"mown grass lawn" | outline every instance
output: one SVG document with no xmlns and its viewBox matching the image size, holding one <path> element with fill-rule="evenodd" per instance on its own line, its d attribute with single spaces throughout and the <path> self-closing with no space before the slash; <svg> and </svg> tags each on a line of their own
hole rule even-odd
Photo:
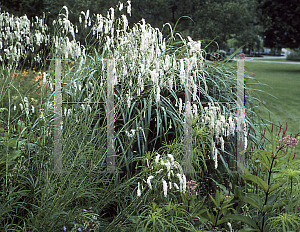
<svg viewBox="0 0 300 232">
<path fill-rule="evenodd" d="M 245 61 L 245 71 L 256 73 L 255 78 L 264 85 L 258 85 L 250 84 L 254 81 L 248 81 L 247 85 L 250 88 L 262 90 L 263 92 L 255 91 L 261 100 L 265 102 L 266 107 L 272 112 L 271 117 L 271 121 L 278 125 L 279 125 L 279 120 L 284 129 L 287 121 L 288 125 L 288 134 L 293 134 L 293 136 L 300 131 L 300 64 L 267 63 L 261 62 L 249 62 Z M 263 108 L 259 107 L 257 111 L 263 119 L 269 119 L 269 112 Z M 300 142 L 299 140 L 296 150 L 296 158 L 300 160 Z M 272 94 L 275 98 L 266 93 Z"/>
<path fill-rule="evenodd" d="M 285 58 L 281 59 L 280 58 L 278 59 L 255 59 L 255 58 L 252 60 L 259 61 L 270 61 L 285 62 L 298 62 L 300 61 L 286 60 Z"/>
</svg>

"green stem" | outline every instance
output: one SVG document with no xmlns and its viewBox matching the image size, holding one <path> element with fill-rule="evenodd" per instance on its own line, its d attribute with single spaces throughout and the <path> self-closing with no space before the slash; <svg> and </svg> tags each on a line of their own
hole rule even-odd
<svg viewBox="0 0 300 232">
<path fill-rule="evenodd" d="M 292 193 L 292 176 L 291 178 L 291 195 Z"/>
<path fill-rule="evenodd" d="M 272 172 L 272 167 L 274 163 L 275 157 L 276 157 L 275 155 L 272 159 L 271 165 L 270 167 L 268 181 L 268 185 L 270 184 L 270 180 Z M 265 217 L 266 213 L 264 212 L 262 212 L 263 220 L 262 218 L 262 223 L 261 232 L 263 232 L 264 224 Z M 264 205 L 268 204 L 267 203 L 269 192 L 268 190 L 266 193 L 265 201 Z"/>
</svg>

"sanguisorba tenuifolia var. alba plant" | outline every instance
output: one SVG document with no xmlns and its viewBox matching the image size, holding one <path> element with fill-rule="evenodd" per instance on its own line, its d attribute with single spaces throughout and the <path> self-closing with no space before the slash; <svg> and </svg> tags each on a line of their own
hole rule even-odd
<svg viewBox="0 0 300 232">
<path fill-rule="evenodd" d="M 182 38 L 180 34 L 174 32 L 170 24 L 166 24 L 171 31 L 169 39 L 163 38 L 161 31 L 146 23 L 144 19 L 129 29 L 126 13 L 131 16 L 131 2 L 118 3 L 119 12 L 110 7 L 106 17 L 99 14 L 92 16 L 88 10 L 78 16 L 79 26 L 75 26 L 69 19 L 69 9 L 64 6 L 56 20 L 50 25 L 45 25 L 45 17 L 29 19 L 25 16 L 16 17 L 5 12 L 0 14 L 0 52 L 1 67 L 0 78 L 2 89 L 0 97 L 1 111 L 1 120 L 6 127 L 2 128 L 0 172 L 1 184 L 1 208 L 0 212 L 1 230 L 18 230 L 23 229 L 41 231 L 65 230 L 69 231 L 74 228 L 83 230 L 92 225 L 78 224 L 74 218 L 82 218 L 90 222 L 97 216 L 97 228 L 101 231 L 133 230 L 137 228 L 136 219 L 141 217 L 139 228 L 160 228 L 162 222 L 166 222 L 169 226 L 168 230 L 176 231 L 183 230 L 193 231 L 209 222 L 201 216 L 206 210 L 203 205 L 205 197 L 194 199 L 195 195 L 186 192 L 186 183 L 195 180 L 191 178 L 187 180 L 179 165 L 183 162 L 184 148 L 173 150 L 171 157 L 162 153 L 163 159 L 151 163 L 159 170 L 149 171 L 138 169 L 140 162 L 145 163 L 145 155 L 162 147 L 163 144 L 176 139 L 182 145 L 184 134 L 185 107 L 185 83 L 189 80 L 191 84 L 191 98 L 193 102 L 235 101 L 236 72 L 222 63 L 212 63 L 204 59 L 205 52 L 201 47 L 201 42 Z M 193 143 L 193 168 L 204 173 L 216 172 L 228 167 L 227 160 L 235 153 L 234 149 L 230 151 L 229 137 L 233 138 L 233 116 L 229 118 L 235 108 L 228 105 L 220 105 L 217 112 L 213 107 L 209 112 L 199 103 L 192 103 L 191 107 L 197 139 Z M 106 102 L 106 94 L 107 78 L 113 76 L 115 105 L 115 130 L 116 170 L 122 170 L 125 174 L 107 174 L 98 172 L 106 170 L 106 104 L 63 104 L 63 152 L 62 156 L 63 168 L 70 172 L 55 174 L 46 172 L 53 169 L 53 122 L 55 118 L 54 103 L 54 60 L 45 59 L 69 59 L 68 64 L 62 64 L 62 101 L 77 102 Z M 20 82 L 18 78 L 28 58 L 29 53 L 34 53 L 30 69 L 38 69 L 30 75 L 24 74 L 24 81 Z M 76 36 L 79 30 L 84 30 L 90 39 L 84 46 L 78 41 Z M 205 127 L 214 132 L 207 135 L 208 141 L 200 140 Z M 108 59 L 113 59 L 113 72 L 107 75 Z M 83 214 L 81 209 L 92 208 L 95 212 Z M 255 125 L 246 115 L 246 122 L 255 130 Z M 143 206 L 148 209 L 150 204 L 152 214 L 146 215 Z M 206 160 L 213 161 L 213 167 L 206 167 Z M 30 78 L 35 78 L 34 84 L 26 85 Z M 204 150 L 204 145 L 199 146 L 199 141 L 209 144 Z M 155 224 L 156 217 L 165 219 Z M 50 33 L 49 27 L 54 27 L 53 34 Z M 158 215 L 166 211 L 164 218 Z M 218 153 L 217 146 L 224 153 Z M 155 189 L 155 196 L 150 196 Z M 175 42 L 175 37 L 181 39 Z"/>
</svg>

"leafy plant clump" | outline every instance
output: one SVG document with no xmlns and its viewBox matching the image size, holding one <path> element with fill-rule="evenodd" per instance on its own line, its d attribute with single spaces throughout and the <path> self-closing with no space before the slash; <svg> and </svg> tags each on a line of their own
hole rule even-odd
<svg viewBox="0 0 300 232">
<path fill-rule="evenodd" d="M 191 37 L 185 39 L 170 26 L 170 37 L 164 38 L 159 30 L 146 23 L 144 18 L 130 29 L 124 11 L 131 16 L 130 0 L 126 6 L 121 2 L 117 6 L 121 15 L 117 18 L 114 8 L 110 8 L 106 17 L 99 14 L 90 16 L 88 9 L 79 16 L 80 28 L 75 27 L 68 19 L 69 13 L 65 6 L 52 25 L 46 25 L 44 18 L 15 17 L 4 12 L 0 16 L 1 26 L 7 29 L 1 35 L 2 46 L 0 79 L 2 88 L 0 99 L 0 135 L 0 192 L 0 230 L 31 231 L 69 231 L 73 229 L 89 231 L 137 231 L 141 230 L 180 231 L 218 230 L 222 227 L 228 229 L 231 222 L 235 228 L 241 228 L 245 220 L 233 224 L 233 218 L 229 216 L 238 214 L 232 204 L 240 205 L 238 190 L 245 186 L 236 179 L 241 177 L 230 172 L 235 169 L 235 107 L 232 103 L 236 98 L 236 69 L 225 60 L 213 62 L 205 59 L 206 53 L 200 41 L 193 41 Z M 53 123 L 56 119 L 54 89 L 59 87 L 55 81 L 56 74 L 61 71 L 61 82 L 62 100 L 69 103 L 62 106 L 62 153 L 63 173 L 52 173 L 55 140 Z M 115 142 L 116 173 L 107 173 L 107 118 L 107 83 L 112 80 L 114 86 Z M 252 145 L 264 149 L 264 145 L 255 137 L 261 133 L 254 119 L 252 107 L 247 107 L 246 112 L 247 140 L 245 155 L 251 154 Z M 192 173 L 186 173 L 185 131 L 186 119 L 191 120 L 192 156 L 191 163 Z M 82 46 L 76 38 L 77 30 L 87 30 L 87 46 Z M 289 177 L 292 195 L 296 190 L 294 169 L 281 177 Z M 54 59 L 65 59 L 61 70 L 55 70 Z M 280 220 L 277 213 L 273 219 L 265 217 L 265 222 Z M 184 101 L 190 87 L 190 101 Z M 248 95 L 249 103 L 255 104 L 255 99 Z M 28 53 L 34 53 L 33 60 L 28 60 Z M 24 72 L 25 66 L 32 66 Z M 291 215 L 289 210 L 285 215 Z"/>
</svg>

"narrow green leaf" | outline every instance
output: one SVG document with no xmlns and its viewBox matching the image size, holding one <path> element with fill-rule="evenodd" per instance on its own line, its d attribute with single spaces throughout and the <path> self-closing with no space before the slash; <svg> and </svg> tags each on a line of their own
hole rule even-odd
<svg viewBox="0 0 300 232">
<path fill-rule="evenodd" d="M 238 231 L 241 232 L 250 232 L 261 231 L 258 229 L 254 229 L 249 227 L 245 227 L 242 229 Z"/>
<path fill-rule="evenodd" d="M 259 194 L 247 193 L 247 197 L 249 197 L 256 201 L 257 204 L 260 208 L 261 209 L 263 205 L 263 203 L 261 199 L 261 196 L 257 195 Z"/>
<path fill-rule="evenodd" d="M 280 184 L 274 184 L 270 187 L 269 192 L 270 193 L 271 193 L 282 186 L 283 184 L 284 183 Z"/>
<path fill-rule="evenodd" d="M 273 205 L 264 205 L 263 209 L 264 207 L 264 212 L 266 212 L 270 211 L 273 207 Z"/>
<path fill-rule="evenodd" d="M 249 197 L 244 196 L 246 197 L 240 196 L 240 199 L 249 204 L 253 207 L 259 210 L 260 212 L 261 210 L 261 209 L 255 200 Z"/>
<path fill-rule="evenodd" d="M 251 174 L 244 174 L 242 175 L 245 179 L 249 180 L 258 185 L 266 192 L 267 192 L 269 187 L 268 184 L 259 177 Z"/>
<path fill-rule="evenodd" d="M 218 204 L 217 203 L 213 197 L 209 194 L 210 197 L 213 202 L 216 206 L 218 208 L 221 206 Z"/>
<path fill-rule="evenodd" d="M 260 155 L 260 159 L 262 164 L 266 164 L 264 165 L 268 171 L 269 167 L 270 169 L 270 163 L 268 159 L 264 153 L 265 152 L 261 152 Z"/>
<path fill-rule="evenodd" d="M 210 214 L 208 210 L 207 213 L 208 217 L 211 222 L 215 222 L 215 218 L 214 215 Z"/>
</svg>

